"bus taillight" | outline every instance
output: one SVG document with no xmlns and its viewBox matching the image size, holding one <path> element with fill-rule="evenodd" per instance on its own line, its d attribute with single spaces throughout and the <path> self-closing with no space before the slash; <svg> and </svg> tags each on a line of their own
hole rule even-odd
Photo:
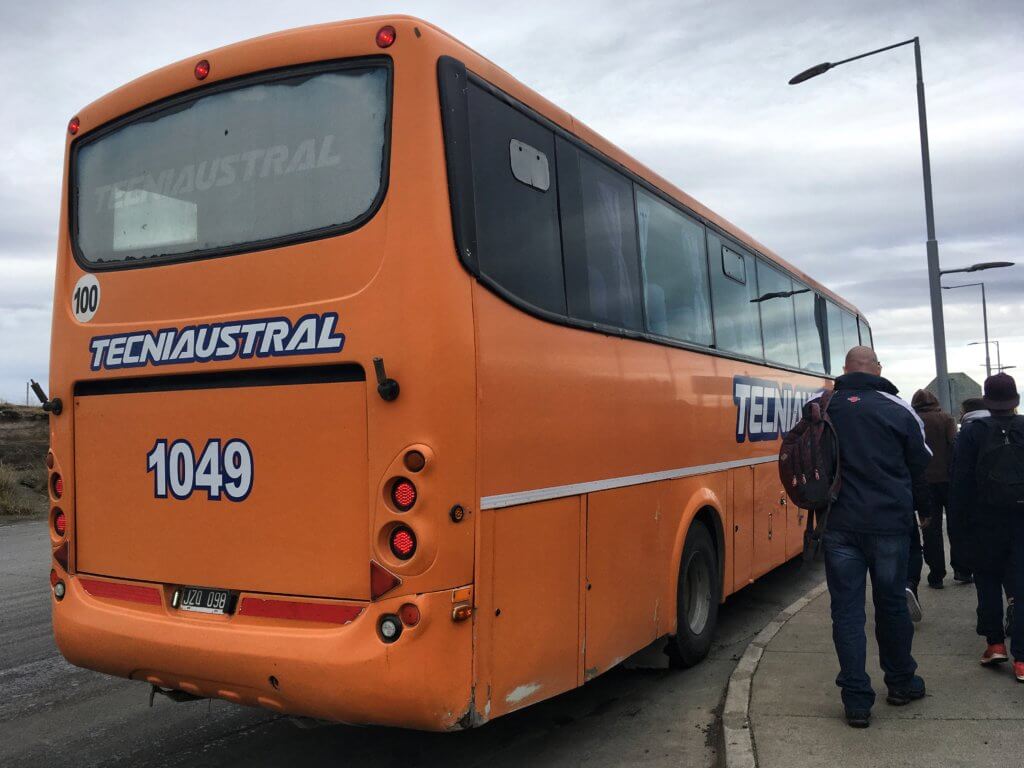
<svg viewBox="0 0 1024 768">
<path fill-rule="evenodd" d="M 208 60 L 204 59 L 196 63 L 194 70 L 194 74 L 197 80 L 203 80 L 210 74 L 210 64 Z"/>
<path fill-rule="evenodd" d="M 410 480 L 403 478 L 399 478 L 393 483 L 391 493 L 392 502 L 399 511 L 404 512 L 412 508 L 416 502 L 417 496 L 417 492 L 415 486 Z"/>
<path fill-rule="evenodd" d="M 53 523 L 54 529 L 58 536 L 63 537 L 66 533 L 66 515 L 62 510 L 56 509 Z"/>
<path fill-rule="evenodd" d="M 412 603 L 405 603 L 399 608 L 398 615 L 404 625 L 410 627 L 414 627 L 419 623 L 421 616 L 418 606 Z"/>
<path fill-rule="evenodd" d="M 59 499 L 62 497 L 64 488 L 63 480 L 60 474 L 54 474 L 52 481 L 52 490 L 54 498 Z"/>
<path fill-rule="evenodd" d="M 78 133 L 80 126 L 80 121 L 78 116 L 75 116 L 69 121 L 68 128 L 69 133 L 74 136 Z"/>
<path fill-rule="evenodd" d="M 390 538 L 390 548 L 395 557 L 401 560 L 407 560 L 411 558 L 415 552 L 416 548 L 416 540 L 412 529 L 407 526 L 398 526 L 391 531 Z"/>
</svg>

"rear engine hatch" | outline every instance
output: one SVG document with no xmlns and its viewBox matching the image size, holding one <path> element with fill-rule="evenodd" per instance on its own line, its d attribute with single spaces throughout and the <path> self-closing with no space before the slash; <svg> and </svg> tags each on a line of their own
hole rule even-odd
<svg viewBox="0 0 1024 768">
<path fill-rule="evenodd" d="M 93 382 L 80 385 L 75 398 L 75 477 L 77 569 L 82 572 L 163 583 L 282 594 L 368 599 L 369 536 L 366 404 L 364 373 L 356 365 L 312 368 Z"/>
</svg>

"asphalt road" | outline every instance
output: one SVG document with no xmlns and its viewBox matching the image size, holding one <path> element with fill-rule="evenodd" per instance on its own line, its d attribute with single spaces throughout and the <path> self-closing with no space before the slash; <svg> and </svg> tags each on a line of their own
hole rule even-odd
<svg viewBox="0 0 1024 768">
<path fill-rule="evenodd" d="M 498 768 L 509 766 L 717 766 L 721 749 L 716 719 L 731 671 L 750 639 L 782 609 L 823 578 L 821 568 L 789 563 L 736 595 L 722 607 L 716 642 L 707 661 L 688 671 L 617 668 L 580 688 L 468 732 L 440 734 L 338 725 L 301 730 L 286 718 L 214 700 L 176 704 L 161 698 L 148 708 L 148 686 L 72 667 L 57 652 L 50 631 L 48 543 L 44 520 L 0 523 L 0 765 L 10 768 L 60 763 L 78 766 L 298 766 L 484 766 Z"/>
</svg>

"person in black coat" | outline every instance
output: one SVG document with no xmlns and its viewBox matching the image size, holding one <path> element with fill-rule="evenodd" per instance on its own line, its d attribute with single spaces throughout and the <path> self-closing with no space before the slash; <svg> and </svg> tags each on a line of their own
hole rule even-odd
<svg viewBox="0 0 1024 768">
<path fill-rule="evenodd" d="M 967 551 L 978 595 L 977 633 L 986 638 L 987 647 L 980 660 L 984 666 L 1008 661 L 1003 618 L 1003 588 L 1017 603 L 1024 594 L 1024 512 L 1016 509 L 997 508 L 984 501 L 985 488 L 979 487 L 978 466 L 993 429 L 1003 428 L 1016 433 L 1016 439 L 1024 441 L 1024 417 L 1013 414 L 1020 401 L 1014 379 L 1003 372 L 988 378 L 985 383 L 984 405 L 992 415 L 965 423 L 955 443 L 950 493 L 950 508 L 965 520 Z M 1014 610 L 1009 628 L 1014 659 L 1014 672 L 1018 680 L 1024 682 L 1024 611 Z"/>
<path fill-rule="evenodd" d="M 909 404 L 899 398 L 895 385 L 881 377 L 881 366 L 872 348 L 856 346 L 847 353 L 844 375 L 838 378 L 827 411 L 839 438 L 841 487 L 830 513 L 823 539 L 827 581 L 831 599 L 833 637 L 841 668 L 836 681 L 841 690 L 848 723 L 855 727 L 867 727 L 875 697 L 866 668 L 865 602 L 867 573 L 871 575 L 877 641 L 890 704 L 901 705 L 924 696 L 925 686 L 911 653 L 913 630 L 906 597 L 909 552 L 914 521 L 913 478 L 922 475 L 930 460 L 921 421 Z"/>
</svg>

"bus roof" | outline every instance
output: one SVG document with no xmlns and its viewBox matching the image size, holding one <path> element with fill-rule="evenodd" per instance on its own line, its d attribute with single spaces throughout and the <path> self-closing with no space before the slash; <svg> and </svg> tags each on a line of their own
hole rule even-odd
<svg viewBox="0 0 1024 768">
<path fill-rule="evenodd" d="M 387 15 L 334 22 L 291 29 L 237 42 L 212 51 L 197 54 L 144 75 L 120 87 L 91 103 L 79 112 L 85 129 L 88 115 L 91 129 L 144 105 L 137 100 L 140 92 L 159 94 L 159 99 L 182 91 L 182 64 L 187 62 L 190 73 L 195 62 L 204 57 L 217 62 L 225 52 L 235 53 L 254 47 L 263 55 L 273 53 L 273 59 L 279 58 L 283 48 L 295 48 L 296 38 L 312 37 L 329 38 L 332 32 L 360 27 L 372 30 L 378 25 L 393 24 L 400 30 L 399 39 L 406 37 L 421 37 L 426 29 L 436 34 L 448 54 L 460 59 L 469 69 L 603 154 L 703 217 L 746 246 L 783 267 L 793 275 L 836 303 L 859 315 L 859 310 L 852 304 L 779 256 L 769 248 L 606 139 L 566 111 L 525 85 L 505 70 L 444 30 L 422 19 L 406 15 Z M 244 75 L 261 68 L 257 66 L 247 70 L 220 74 L 226 76 Z M 259 56 L 237 57 L 257 64 Z M 411 30 L 408 36 L 400 34 L 403 27 Z"/>
</svg>

